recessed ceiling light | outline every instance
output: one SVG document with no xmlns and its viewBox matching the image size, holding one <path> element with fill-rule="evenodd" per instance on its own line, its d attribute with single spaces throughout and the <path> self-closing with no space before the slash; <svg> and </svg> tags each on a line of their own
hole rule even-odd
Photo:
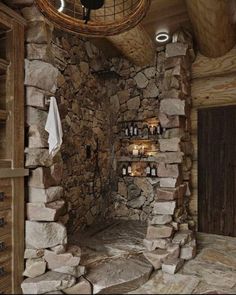
<svg viewBox="0 0 236 295">
<path fill-rule="evenodd" d="M 162 32 L 160 34 L 159 32 L 156 36 L 156 41 L 159 43 L 163 43 L 168 41 L 170 37 L 168 33 Z"/>
<path fill-rule="evenodd" d="M 60 4 L 61 2 L 60 7 L 58 10 L 58 12 L 62 12 L 64 10 L 65 4 L 64 0 L 60 0 Z"/>
</svg>

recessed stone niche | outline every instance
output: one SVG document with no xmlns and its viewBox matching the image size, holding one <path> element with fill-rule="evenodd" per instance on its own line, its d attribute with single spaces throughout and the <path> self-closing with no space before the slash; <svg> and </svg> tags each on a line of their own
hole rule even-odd
<svg viewBox="0 0 236 295">
<path fill-rule="evenodd" d="M 129 286 L 133 290 L 148 279 L 153 268 L 162 270 L 169 273 L 175 273 L 182 266 L 184 261 L 194 257 L 196 248 L 193 222 L 188 213 L 192 148 L 190 137 L 189 111 L 191 106 L 190 77 L 190 70 L 193 53 L 191 36 L 182 32 L 176 33 L 176 43 L 170 43 L 165 47 L 158 48 L 152 65 L 141 68 L 120 57 L 108 59 L 89 41 L 57 30 L 43 18 L 35 6 L 23 8 L 22 13 L 28 22 L 27 43 L 27 53 L 25 67 L 26 104 L 28 140 L 26 146 L 26 166 L 31 169 L 28 185 L 25 258 L 26 262 L 25 279 L 22 285 L 23 292 L 39 294 L 63 290 L 66 294 L 92 293 L 92 285 L 97 292 L 111 290 L 117 293 L 118 288 Z M 87 231 L 87 227 L 105 223 L 110 220 L 122 220 L 135 222 L 135 228 L 142 227 L 142 233 L 139 237 L 139 258 L 128 262 L 123 258 L 124 253 L 119 249 L 120 260 L 113 260 L 107 265 L 103 260 L 95 270 L 84 258 L 83 253 L 85 248 L 76 240 L 77 230 Z M 57 98 L 64 134 L 61 151 L 53 158 L 48 154 L 47 135 L 44 130 L 48 109 L 48 98 L 53 95 Z M 126 281 L 123 286 L 119 285 L 116 277 L 112 277 L 115 287 L 103 280 L 104 285 L 98 285 L 98 271 L 107 271 L 112 267 L 125 267 L 126 261 L 131 269 L 136 265 L 143 266 L 132 274 L 131 285 Z M 135 124 L 138 129 L 138 135 L 126 135 L 125 127 Z M 131 165 L 131 173 L 122 177 L 122 169 L 124 165 Z M 147 168 L 149 164 L 157 170 L 153 176 L 147 175 Z M 161 127 L 161 134 L 151 129 L 159 123 Z"/>
</svg>

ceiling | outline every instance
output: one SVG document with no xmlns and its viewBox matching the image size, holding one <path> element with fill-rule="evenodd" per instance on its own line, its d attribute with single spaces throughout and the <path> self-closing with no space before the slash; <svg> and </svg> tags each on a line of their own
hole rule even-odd
<svg viewBox="0 0 236 295">
<path fill-rule="evenodd" d="M 185 0 L 152 0 L 150 8 L 146 16 L 141 23 L 152 39 L 155 40 L 155 34 L 161 31 L 165 31 L 171 34 L 181 27 L 187 28 L 191 30 L 191 25 L 187 11 L 187 9 L 185 4 Z M 117 56 L 119 53 L 117 49 L 108 41 L 102 38 L 92 38 L 93 43 L 95 43 L 98 47 L 104 51 L 106 55 L 110 57 L 113 56 Z M 159 45 L 156 43 L 157 47 Z"/>
</svg>

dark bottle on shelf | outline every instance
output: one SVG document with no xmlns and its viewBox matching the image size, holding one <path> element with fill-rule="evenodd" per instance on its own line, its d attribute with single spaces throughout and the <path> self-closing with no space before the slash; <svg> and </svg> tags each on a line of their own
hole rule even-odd
<svg viewBox="0 0 236 295">
<path fill-rule="evenodd" d="M 122 176 L 126 176 L 127 174 L 127 167 L 124 165 L 123 164 L 122 171 Z"/>
<path fill-rule="evenodd" d="M 151 176 L 151 167 L 149 162 L 146 168 L 146 175 L 147 177 Z"/>
<path fill-rule="evenodd" d="M 125 130 L 125 136 L 127 136 L 128 138 L 129 134 L 129 129 L 128 125 L 126 125 Z"/>
<path fill-rule="evenodd" d="M 157 169 L 155 165 L 153 165 L 151 169 L 151 175 L 152 177 L 156 177 L 157 175 Z"/>
<path fill-rule="evenodd" d="M 133 132 L 134 136 L 138 136 L 138 127 L 136 123 L 134 126 Z"/>
<path fill-rule="evenodd" d="M 161 128 L 162 130 L 160 123 L 158 121 L 157 128 L 157 134 L 160 135 L 161 135 Z"/>
<path fill-rule="evenodd" d="M 130 162 L 128 165 L 127 172 L 130 177 L 132 173 L 132 167 Z"/>
<path fill-rule="evenodd" d="M 134 135 L 134 126 L 132 122 L 129 129 L 129 133 L 131 137 Z"/>
</svg>

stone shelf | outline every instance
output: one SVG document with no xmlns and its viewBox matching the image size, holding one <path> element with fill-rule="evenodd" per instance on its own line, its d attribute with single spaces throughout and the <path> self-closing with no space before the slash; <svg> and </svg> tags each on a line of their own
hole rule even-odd
<svg viewBox="0 0 236 295">
<path fill-rule="evenodd" d="M 156 157 L 132 157 L 124 156 L 119 158 L 116 160 L 119 162 L 156 162 Z"/>
<path fill-rule="evenodd" d="M 120 140 L 125 141 L 143 141 L 150 142 L 157 141 L 161 138 L 155 137 L 157 136 L 141 137 L 138 136 L 134 137 L 136 136 L 130 137 L 124 137 L 120 136 L 120 138 L 119 136 Z"/>
</svg>

